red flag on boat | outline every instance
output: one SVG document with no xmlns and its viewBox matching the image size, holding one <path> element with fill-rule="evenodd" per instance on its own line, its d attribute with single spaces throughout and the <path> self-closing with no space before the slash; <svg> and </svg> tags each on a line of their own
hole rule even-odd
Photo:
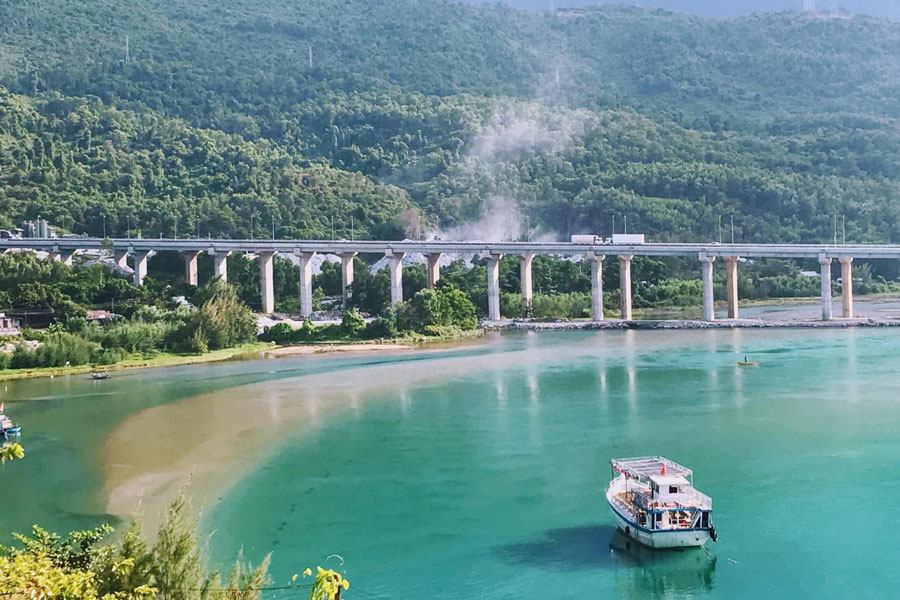
<svg viewBox="0 0 900 600">
<path fill-rule="evenodd" d="M 666 473 L 666 466 L 663 462 L 660 474 L 663 475 L 667 474 Z"/>
</svg>

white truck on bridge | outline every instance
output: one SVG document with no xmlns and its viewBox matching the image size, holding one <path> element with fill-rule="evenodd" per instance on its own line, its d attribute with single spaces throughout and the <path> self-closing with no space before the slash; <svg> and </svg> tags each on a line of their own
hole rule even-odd
<svg viewBox="0 0 900 600">
<path fill-rule="evenodd" d="M 617 245 L 632 245 L 645 243 L 645 234 L 613 234 L 612 237 L 605 240 L 598 235 L 590 234 L 577 234 L 571 236 L 571 243 L 575 244 L 592 245 L 612 244 Z"/>
</svg>

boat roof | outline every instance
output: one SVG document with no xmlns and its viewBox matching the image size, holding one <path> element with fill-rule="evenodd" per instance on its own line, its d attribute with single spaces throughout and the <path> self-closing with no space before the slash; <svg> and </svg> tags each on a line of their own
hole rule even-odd
<svg viewBox="0 0 900 600">
<path fill-rule="evenodd" d="M 659 475 L 689 477 L 693 474 L 690 469 L 663 457 L 657 456 L 652 457 L 640 457 L 634 458 L 612 459 L 611 464 L 617 472 L 625 473 L 630 476 L 637 479 L 646 479 L 655 478 Z M 665 474 L 661 473 L 665 465 Z"/>
<path fill-rule="evenodd" d="M 683 475 L 660 475 L 658 474 L 649 476 L 649 477 L 653 482 L 660 486 L 679 485 L 686 485 L 690 483 Z"/>
</svg>

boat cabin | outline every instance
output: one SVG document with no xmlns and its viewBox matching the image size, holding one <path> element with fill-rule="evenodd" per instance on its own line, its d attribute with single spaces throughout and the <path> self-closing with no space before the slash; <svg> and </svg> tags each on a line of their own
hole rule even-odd
<svg viewBox="0 0 900 600">
<path fill-rule="evenodd" d="M 688 490 L 691 486 L 690 482 L 682 475 L 650 475 L 649 479 L 653 499 L 665 503 L 674 503 L 678 502 L 683 503 L 688 500 Z"/>
</svg>

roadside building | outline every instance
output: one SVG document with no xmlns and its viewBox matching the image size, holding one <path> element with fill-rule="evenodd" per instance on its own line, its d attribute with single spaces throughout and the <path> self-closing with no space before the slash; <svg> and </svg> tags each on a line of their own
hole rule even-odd
<svg viewBox="0 0 900 600">
<path fill-rule="evenodd" d="M 19 335 L 21 332 L 21 321 L 19 318 L 8 316 L 4 313 L 0 313 L 0 336 L 6 336 Z"/>
</svg>

